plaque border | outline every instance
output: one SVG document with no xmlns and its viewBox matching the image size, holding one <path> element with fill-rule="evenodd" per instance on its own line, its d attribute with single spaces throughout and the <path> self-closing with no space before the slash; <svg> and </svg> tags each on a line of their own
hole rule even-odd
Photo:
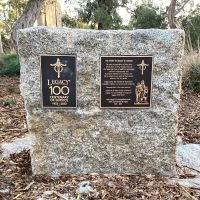
<svg viewBox="0 0 200 200">
<path fill-rule="evenodd" d="M 61 55 L 57 54 L 53 55 L 49 54 L 41 54 L 39 55 L 40 57 L 40 98 L 41 96 L 40 101 L 41 107 L 44 109 L 52 109 L 54 110 L 59 109 L 57 110 L 64 109 L 73 109 L 77 108 L 77 55 L 75 54 L 59 54 Z M 42 85 L 42 71 L 41 60 L 42 56 L 61 56 L 74 57 L 75 59 L 75 70 L 76 76 L 75 80 L 76 90 L 76 106 L 74 107 L 52 107 L 44 106 L 43 104 L 43 100 Z"/>
<path fill-rule="evenodd" d="M 100 65 L 100 81 L 99 79 L 100 83 L 100 108 L 103 109 L 148 109 L 152 107 L 152 93 L 153 89 L 152 84 L 153 71 L 154 65 L 154 56 L 152 55 L 102 55 L 98 58 L 101 58 L 99 59 Z M 151 88 L 150 101 L 150 105 L 147 107 L 141 107 L 143 106 L 139 107 L 102 107 L 101 104 L 101 63 L 102 57 L 132 57 L 130 58 L 137 57 L 151 57 L 152 59 L 152 64 L 151 79 Z"/>
</svg>

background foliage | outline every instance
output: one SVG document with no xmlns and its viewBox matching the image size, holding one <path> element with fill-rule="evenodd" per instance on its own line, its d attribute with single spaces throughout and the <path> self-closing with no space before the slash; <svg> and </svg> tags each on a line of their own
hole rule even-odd
<svg viewBox="0 0 200 200">
<path fill-rule="evenodd" d="M 146 29 L 151 28 L 166 28 L 165 20 L 165 16 L 164 12 L 160 12 L 159 14 L 158 8 L 154 7 L 151 5 L 146 5 L 144 4 L 139 6 L 134 10 L 134 14 L 133 14 L 129 23 L 129 26 L 132 28 Z"/>
<path fill-rule="evenodd" d="M 200 39 L 200 6 L 193 11 L 186 17 L 182 19 L 182 24 L 184 29 L 186 33 L 187 38 L 186 39 L 190 46 L 195 49 L 199 49 Z"/>
<path fill-rule="evenodd" d="M 10 37 L 13 23 L 21 16 L 25 8 L 26 8 L 27 0 L 8 0 L 6 3 L 4 0 L 0 0 L 0 33 L 2 37 L 4 51 L 7 52 L 11 50 L 11 46 Z"/>
<path fill-rule="evenodd" d="M 11 75 L 15 75 L 20 73 L 20 65 L 19 60 L 17 54 L 11 53 L 7 54 L 1 54 L 0 57 L 0 75 L 6 75 L 10 76 Z"/>
<path fill-rule="evenodd" d="M 120 6 L 124 6 L 128 3 L 125 0 L 121 2 L 118 0 L 97 0 L 91 1 L 93 0 L 87 0 L 81 7 L 78 11 L 78 17 L 81 21 L 90 25 L 90 28 L 95 29 L 95 28 L 100 29 L 117 29 L 121 27 L 122 23 L 122 19 L 119 14 L 118 15 L 117 8 Z"/>
</svg>

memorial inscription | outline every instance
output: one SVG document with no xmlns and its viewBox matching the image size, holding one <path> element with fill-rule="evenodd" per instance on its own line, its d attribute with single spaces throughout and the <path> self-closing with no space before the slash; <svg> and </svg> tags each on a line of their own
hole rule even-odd
<svg viewBox="0 0 200 200">
<path fill-rule="evenodd" d="M 42 96 L 42 103 L 43 107 L 52 108 L 52 107 L 57 108 L 62 107 L 76 107 L 76 56 L 72 55 L 42 55 L 41 58 L 41 74 Z"/>
<path fill-rule="evenodd" d="M 150 107 L 151 103 L 151 86 L 152 72 L 153 60 L 152 56 L 102 56 L 101 59 L 101 108 L 131 108 Z"/>
</svg>

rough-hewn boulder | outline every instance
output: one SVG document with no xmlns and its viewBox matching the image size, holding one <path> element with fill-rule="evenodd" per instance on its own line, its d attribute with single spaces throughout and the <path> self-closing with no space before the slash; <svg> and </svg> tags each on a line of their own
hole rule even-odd
<svg viewBox="0 0 200 200">
<path fill-rule="evenodd" d="M 107 31 L 85 30 L 58 28 L 54 29 L 46 28 L 30 28 L 19 31 L 18 36 L 18 49 L 21 65 L 21 91 L 25 101 L 29 131 L 36 136 L 35 145 L 32 150 L 32 166 L 34 174 L 48 174 L 54 176 L 58 176 L 63 173 L 88 173 L 92 172 L 111 173 L 160 173 L 164 175 L 172 175 L 175 171 L 175 155 L 177 123 L 177 109 L 179 104 L 180 90 L 181 60 L 183 55 L 184 37 L 184 32 L 181 30 L 159 30 Z M 154 56 L 153 79 L 152 104 L 151 108 L 143 109 L 100 109 L 100 68 L 99 63 L 101 55 L 150 55 Z M 43 109 L 41 105 L 40 72 L 40 54 L 77 54 L 77 95 L 78 105 L 77 109 L 65 109 L 59 110 Z"/>
</svg>

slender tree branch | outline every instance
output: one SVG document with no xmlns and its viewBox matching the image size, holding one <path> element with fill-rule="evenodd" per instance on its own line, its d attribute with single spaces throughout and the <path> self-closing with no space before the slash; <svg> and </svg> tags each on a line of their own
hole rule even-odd
<svg viewBox="0 0 200 200">
<path fill-rule="evenodd" d="M 167 15 L 168 21 L 170 28 L 176 28 L 175 19 L 175 7 L 176 9 L 177 0 L 171 0 L 170 6 L 167 8 Z"/>
<path fill-rule="evenodd" d="M 36 20 L 39 15 L 41 9 L 44 2 L 44 0 L 29 0 L 27 4 L 27 6 L 24 12 L 14 24 L 12 28 L 11 38 L 12 42 L 12 45 L 15 50 L 17 49 L 17 44 L 16 40 L 17 32 L 18 29 L 24 29 L 22 28 L 32 27 L 34 24 Z"/>
<path fill-rule="evenodd" d="M 175 16 L 182 11 L 184 7 L 185 7 L 187 3 L 189 3 L 190 0 L 186 0 L 180 8 L 176 10 L 175 15 Z"/>
</svg>

